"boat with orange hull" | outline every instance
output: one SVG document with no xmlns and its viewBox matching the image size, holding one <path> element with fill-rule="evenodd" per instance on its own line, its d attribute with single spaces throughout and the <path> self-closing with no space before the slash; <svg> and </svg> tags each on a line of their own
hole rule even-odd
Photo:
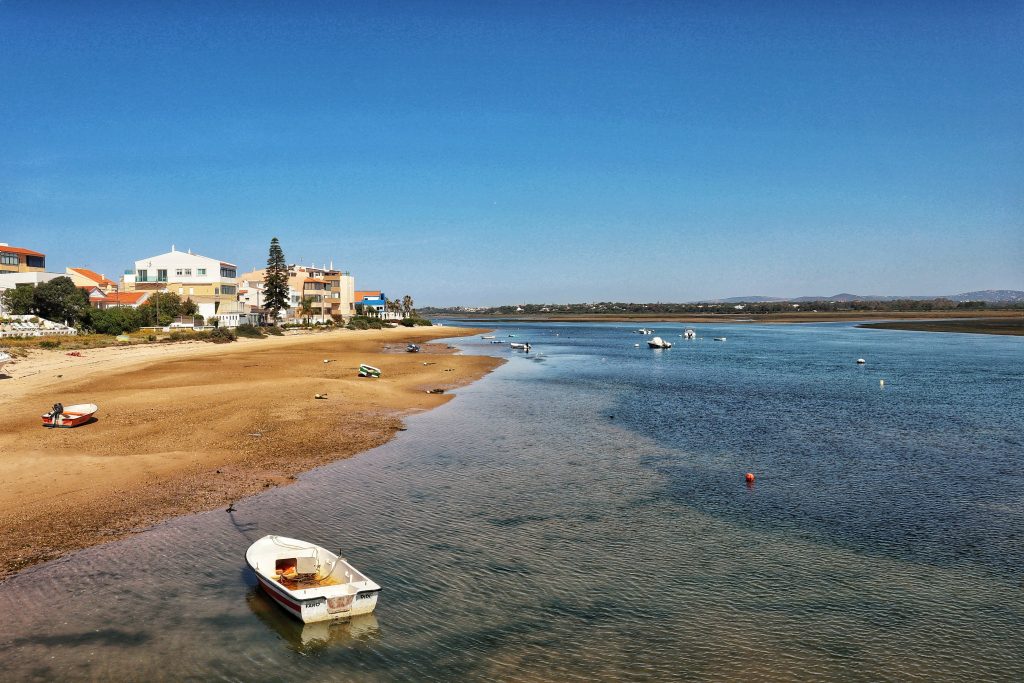
<svg viewBox="0 0 1024 683">
<path fill-rule="evenodd" d="M 42 415 L 43 426 L 51 428 L 66 428 L 75 427 L 90 421 L 98 410 L 96 404 L 78 404 L 66 407 L 59 403 L 53 406 L 51 412 Z"/>
</svg>

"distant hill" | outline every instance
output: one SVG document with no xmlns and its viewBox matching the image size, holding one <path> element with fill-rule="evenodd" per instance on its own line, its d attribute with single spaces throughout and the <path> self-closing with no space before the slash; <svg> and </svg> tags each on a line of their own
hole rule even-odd
<svg viewBox="0 0 1024 683">
<path fill-rule="evenodd" d="M 1024 291 L 1016 290 L 982 290 L 958 294 L 946 297 L 954 301 L 984 301 L 988 303 L 1024 302 Z"/>
<path fill-rule="evenodd" d="M 714 301 L 724 303 L 736 303 L 791 302 L 798 303 L 820 301 L 847 302 L 858 301 L 896 301 L 900 300 L 923 301 L 938 299 L 947 299 L 955 302 L 974 301 L 983 301 L 987 303 L 1017 303 L 1024 302 L 1024 291 L 1016 290 L 982 290 L 949 295 L 866 295 L 847 293 L 842 293 L 831 295 L 804 296 L 791 298 L 782 298 L 759 295 L 742 297 L 733 297 Z"/>
</svg>

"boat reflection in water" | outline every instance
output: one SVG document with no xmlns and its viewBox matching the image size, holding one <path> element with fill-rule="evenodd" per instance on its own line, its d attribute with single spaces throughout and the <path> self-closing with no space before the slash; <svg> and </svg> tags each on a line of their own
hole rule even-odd
<svg viewBox="0 0 1024 683">
<path fill-rule="evenodd" d="M 353 617 L 347 620 L 340 620 L 305 623 L 298 621 L 281 610 L 257 585 L 246 594 L 246 602 L 254 614 L 266 625 L 276 632 L 295 651 L 304 654 L 320 651 L 332 647 L 359 646 L 374 642 L 380 638 L 380 630 L 377 619 L 372 613 Z"/>
</svg>

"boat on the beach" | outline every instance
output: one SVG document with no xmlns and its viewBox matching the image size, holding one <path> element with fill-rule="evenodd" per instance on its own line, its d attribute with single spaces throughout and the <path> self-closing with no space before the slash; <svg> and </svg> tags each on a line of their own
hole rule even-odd
<svg viewBox="0 0 1024 683">
<path fill-rule="evenodd" d="M 0 352 L 0 371 L 2 371 L 5 365 L 13 359 L 10 355 L 4 352 Z"/>
<path fill-rule="evenodd" d="M 344 559 L 313 543 L 274 535 L 267 535 L 253 543 L 246 552 L 245 559 L 264 591 L 288 613 L 306 623 L 343 619 L 372 612 L 375 608 L 381 587 L 356 569 Z"/>
<path fill-rule="evenodd" d="M 98 410 L 96 404 L 78 404 L 66 407 L 57 402 L 50 412 L 42 415 L 43 426 L 50 428 L 69 428 L 78 426 L 89 421 Z"/>
<path fill-rule="evenodd" d="M 687 328 L 681 336 L 687 340 L 692 340 L 696 338 L 695 330 L 691 328 Z"/>
<path fill-rule="evenodd" d="M 672 343 L 663 339 L 659 336 L 657 336 L 647 341 L 648 346 L 651 348 L 658 348 L 667 349 L 672 347 Z"/>
<path fill-rule="evenodd" d="M 412 353 L 417 353 L 420 351 L 420 347 L 417 345 L 413 343 L 409 343 L 406 348 L 406 351 Z"/>
<path fill-rule="evenodd" d="M 359 367 L 359 377 L 368 377 L 379 378 L 381 375 L 381 369 L 365 364 L 361 364 Z"/>
</svg>

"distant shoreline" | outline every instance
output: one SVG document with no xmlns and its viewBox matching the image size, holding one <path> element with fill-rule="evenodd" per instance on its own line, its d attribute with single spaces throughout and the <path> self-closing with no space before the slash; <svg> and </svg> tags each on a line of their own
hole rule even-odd
<svg viewBox="0 0 1024 683">
<path fill-rule="evenodd" d="M 907 321 L 887 322 L 875 322 L 858 325 L 858 327 L 878 329 L 935 332 L 1005 335 L 1024 336 L 1024 315 L 1014 318 L 976 318 L 956 320 Z"/>
<path fill-rule="evenodd" d="M 881 325 L 883 321 L 903 321 L 951 319 L 965 320 L 993 320 L 1024 321 L 1024 310 L 1004 310 L 1000 311 L 869 311 L 829 312 L 798 312 L 755 314 L 565 314 L 505 315 L 489 314 L 431 315 L 434 319 L 446 319 L 486 324 L 493 322 L 588 322 L 687 323 L 695 324 L 706 323 L 802 323 L 825 322 L 876 322 Z M 1000 334 L 1015 334 L 1012 332 L 992 332 Z"/>
</svg>

